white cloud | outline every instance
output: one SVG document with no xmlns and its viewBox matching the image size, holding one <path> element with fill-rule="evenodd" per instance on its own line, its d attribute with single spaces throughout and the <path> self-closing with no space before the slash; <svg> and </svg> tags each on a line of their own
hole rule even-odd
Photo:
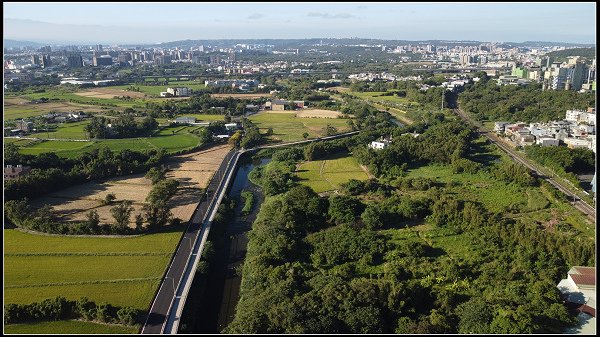
<svg viewBox="0 0 600 337">
<path fill-rule="evenodd" d="M 334 14 L 317 12 L 311 12 L 307 14 L 307 16 L 312 17 L 319 17 L 325 19 L 343 19 L 356 18 L 356 16 L 350 14 L 344 13 L 338 13 Z"/>
<path fill-rule="evenodd" d="M 251 15 L 247 17 L 247 19 L 252 20 L 256 20 L 260 19 L 264 17 L 264 14 L 256 13 L 255 13 L 251 14 Z"/>
</svg>

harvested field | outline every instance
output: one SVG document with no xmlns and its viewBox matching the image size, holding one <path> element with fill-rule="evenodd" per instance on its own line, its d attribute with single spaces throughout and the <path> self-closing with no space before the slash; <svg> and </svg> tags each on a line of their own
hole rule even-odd
<svg viewBox="0 0 600 337">
<path fill-rule="evenodd" d="M 178 180 L 180 183 L 179 192 L 171 199 L 170 204 L 173 206 L 171 210 L 174 216 L 186 221 L 190 219 L 202 195 L 204 189 L 215 172 L 230 149 L 230 145 L 221 145 L 209 149 L 194 153 L 172 157 L 167 163 L 169 171 L 167 172 L 166 177 Z"/>
<path fill-rule="evenodd" d="M 82 92 L 75 93 L 75 95 L 86 97 L 97 98 L 111 99 L 117 96 L 128 96 L 132 98 L 143 98 L 146 94 L 140 92 L 121 90 L 123 89 L 107 88 L 95 88 L 95 89 Z"/>
<path fill-rule="evenodd" d="M 241 99 L 251 99 L 265 97 L 270 97 L 273 95 L 266 93 L 249 93 L 245 94 L 211 94 L 211 97 L 216 98 L 227 98 L 229 97 Z"/>
<path fill-rule="evenodd" d="M 143 174 L 139 174 L 124 178 L 110 180 L 103 182 L 92 182 L 72 187 L 58 191 L 42 198 L 36 199 L 32 201 L 32 206 L 38 208 L 48 203 L 57 213 L 67 221 L 81 221 L 86 219 L 86 214 L 91 210 L 96 210 L 100 217 L 101 223 L 111 223 L 115 220 L 109 210 L 115 205 L 103 205 L 101 201 L 110 193 L 114 193 L 116 201 L 129 200 L 133 201 L 133 210 L 130 220 L 130 226 L 134 223 L 135 215 L 141 213 L 141 209 L 145 202 L 145 199 L 152 187 L 151 181 L 145 178 Z"/>
<path fill-rule="evenodd" d="M 38 208 L 46 204 L 50 205 L 58 215 L 66 221 L 84 221 L 89 210 L 96 210 L 102 223 L 113 223 L 114 219 L 109 210 L 115 205 L 103 205 L 102 201 L 110 192 L 115 195 L 116 201 L 129 200 L 133 201 L 133 210 L 130 220 L 130 226 L 134 226 L 135 215 L 140 214 L 146 198 L 152 187 L 151 181 L 145 178 L 143 173 L 123 178 L 110 180 L 103 182 L 92 182 L 71 187 L 51 194 L 45 197 L 33 200 L 31 204 L 33 208 Z M 169 202 L 173 215 L 185 221 L 189 220 L 202 196 L 203 191 L 212 176 L 230 149 L 229 145 L 222 145 L 194 153 L 173 157 L 167 162 L 168 170 L 166 177 L 178 180 L 180 184 L 178 193 Z"/>
<path fill-rule="evenodd" d="M 183 221 L 189 221 L 191 218 L 198 204 L 203 196 L 203 189 L 195 188 L 180 188 L 178 192 L 169 202 L 171 206 L 171 210 L 173 217 L 181 219 Z"/>
<path fill-rule="evenodd" d="M 50 194 L 50 196 L 54 197 L 74 199 L 102 200 L 110 193 L 114 193 L 117 201 L 122 200 L 131 200 L 135 202 L 143 202 L 151 188 L 151 181 L 143 178 L 143 175 L 134 175 L 133 178 L 127 178 L 111 180 L 102 183 L 92 182 L 72 187 Z M 140 177 L 144 182 L 140 183 Z"/>
<path fill-rule="evenodd" d="M 342 113 L 337 111 L 318 109 L 307 109 L 296 112 L 296 117 L 303 118 L 337 118 L 342 115 Z"/>
</svg>

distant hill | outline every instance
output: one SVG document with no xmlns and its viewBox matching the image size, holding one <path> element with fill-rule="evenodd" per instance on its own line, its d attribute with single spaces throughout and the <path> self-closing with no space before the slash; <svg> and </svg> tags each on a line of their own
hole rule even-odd
<svg viewBox="0 0 600 337">
<path fill-rule="evenodd" d="M 503 43 L 504 46 L 513 47 L 537 47 L 535 48 L 544 47 L 560 46 L 565 47 L 595 47 L 595 44 L 587 44 L 575 43 L 559 42 L 537 41 L 527 41 L 523 42 L 507 42 Z"/>
<path fill-rule="evenodd" d="M 29 41 L 14 40 L 8 39 L 4 39 L 3 42 L 4 48 L 14 48 L 29 47 L 27 46 L 34 47 L 38 47 L 45 46 L 45 44 Z"/>
<path fill-rule="evenodd" d="M 596 51 L 595 47 L 591 48 L 575 48 L 562 50 L 558 51 L 554 51 L 547 54 L 546 55 L 551 57 L 556 60 L 561 59 L 565 59 L 570 56 L 580 56 L 584 57 L 588 59 L 592 59 L 596 56 Z"/>
<path fill-rule="evenodd" d="M 477 45 L 490 42 L 489 41 L 455 40 L 391 40 L 360 38 L 309 38 L 305 39 L 221 39 L 189 40 L 171 41 L 150 45 L 145 43 L 141 45 L 167 48 L 179 46 L 196 46 L 201 45 L 222 46 L 240 43 L 253 44 L 262 44 L 273 45 L 277 48 L 283 48 L 301 45 L 312 45 L 321 43 L 326 44 L 364 44 L 377 45 L 377 44 L 390 46 L 412 44 L 412 45 L 423 44 L 443 45 L 451 47 L 458 45 Z M 583 44 L 560 42 L 527 41 L 523 42 L 505 42 L 501 45 L 508 47 L 534 47 L 532 48 L 551 46 L 580 47 L 594 47 L 596 44 Z"/>
</svg>

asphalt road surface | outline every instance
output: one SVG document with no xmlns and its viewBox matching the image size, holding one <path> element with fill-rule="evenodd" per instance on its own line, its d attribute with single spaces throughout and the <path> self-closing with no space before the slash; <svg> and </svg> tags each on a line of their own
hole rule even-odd
<svg viewBox="0 0 600 337">
<path fill-rule="evenodd" d="M 207 188 L 208 196 L 202 200 L 194 213 L 190 222 L 176 249 L 176 253 L 172 259 L 168 269 L 151 306 L 147 319 L 142 329 L 142 334 L 158 334 L 162 333 L 172 304 L 177 294 L 178 288 L 193 250 L 193 246 L 196 242 L 204 224 L 207 214 L 215 207 L 213 197 L 217 196 L 225 186 L 220 186 L 222 178 L 230 171 L 236 168 L 227 166 L 231 158 L 237 153 L 243 153 L 248 150 L 242 150 L 240 151 L 232 151 L 227 154 L 220 166 L 213 176 Z M 261 146 L 254 149 L 279 147 L 305 143 L 321 140 L 326 140 L 339 138 L 358 133 L 358 131 L 351 132 L 320 138 L 273 145 Z M 201 254 L 201 247 L 198 254 Z"/>
<path fill-rule="evenodd" d="M 176 252 L 169 267 L 152 304 L 146 321 L 142 329 L 142 334 L 160 334 L 175 293 L 191 253 L 192 247 L 201 231 L 201 225 L 211 205 L 212 198 L 220 185 L 221 178 L 226 174 L 227 164 L 235 152 L 231 150 L 225 157 L 218 169 L 213 176 L 207 187 L 208 198 L 205 196 L 196 209 L 188 226 L 177 247 Z"/>
</svg>

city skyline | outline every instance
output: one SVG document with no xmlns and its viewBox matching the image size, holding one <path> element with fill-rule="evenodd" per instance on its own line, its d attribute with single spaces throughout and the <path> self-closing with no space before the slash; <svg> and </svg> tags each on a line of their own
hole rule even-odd
<svg viewBox="0 0 600 337">
<path fill-rule="evenodd" d="M 9 39 L 48 43 L 109 43 L 113 44 L 156 43 L 181 40 L 240 39 L 294 39 L 317 38 L 357 38 L 396 40 L 466 40 L 500 42 L 551 41 L 571 43 L 595 43 L 595 3 L 476 3 L 354 3 L 148 3 L 141 6 L 137 3 L 6 3 L 4 7 L 4 39 Z"/>
</svg>

